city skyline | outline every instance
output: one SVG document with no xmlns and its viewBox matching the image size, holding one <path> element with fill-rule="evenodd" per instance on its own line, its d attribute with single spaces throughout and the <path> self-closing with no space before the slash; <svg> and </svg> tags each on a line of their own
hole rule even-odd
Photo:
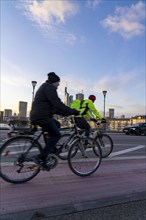
<svg viewBox="0 0 146 220">
<path fill-rule="evenodd" d="M 38 0 L 26 1 L 19 0 L 17 1 L 1 1 L 1 110 L 9 108 L 18 113 L 18 100 L 22 100 L 28 103 L 28 109 L 30 109 L 32 100 L 32 89 L 31 80 L 37 81 L 35 92 L 39 87 L 47 78 L 47 73 L 53 71 L 61 78 L 60 86 L 58 90 L 58 94 L 62 101 L 64 101 L 64 89 L 67 84 L 69 94 L 74 95 L 83 91 L 86 100 L 90 94 L 96 95 L 97 99 L 95 104 L 99 111 L 103 113 L 103 95 L 102 91 L 107 90 L 106 101 L 106 109 L 115 109 L 115 115 L 119 116 L 122 115 L 129 117 L 146 114 L 145 105 L 145 68 L 145 0 L 114 1 L 96 0 L 74 1 L 70 0 L 52 1 L 43 1 Z"/>
<path fill-rule="evenodd" d="M 27 105 L 28 103 L 24 101 L 20 101 L 18 102 L 19 108 L 18 106 L 18 111 L 17 113 L 12 110 L 14 109 L 7 108 L 9 109 L 4 109 L 0 112 L 3 112 L 3 114 L 5 117 L 8 116 L 21 117 L 20 111 L 21 107 L 20 106 L 25 104 L 25 108 L 24 111 L 23 110 L 23 106 L 21 111 L 26 113 L 21 113 L 23 114 L 22 117 L 30 117 L 29 116 L 30 110 L 27 110 Z M 107 117 L 114 118 L 130 118 L 138 116 L 146 116 L 146 115 L 137 115 L 126 117 L 125 116 L 124 114 L 117 116 L 119 115 L 115 115 L 115 113 L 116 109 L 112 108 L 108 108 L 110 109 L 105 109 L 105 116 Z M 81 94 L 84 96 L 84 94 L 82 93 L 79 93 L 75 95 L 75 99 L 78 95 L 82 95 Z M 69 98 L 70 100 L 70 97 L 73 102 L 72 96 L 71 94 L 70 96 L 68 92 Z M 103 114 L 103 111 L 100 111 L 101 114 Z M 8 113 L 8 115 L 6 115 L 5 116 L 5 112 L 7 112 L 6 114 Z M 66 104 L 66 101 L 63 102 Z M 8 111 L 9 112 L 11 112 L 9 115 Z M 24 115 L 26 114 L 26 116 Z"/>
</svg>

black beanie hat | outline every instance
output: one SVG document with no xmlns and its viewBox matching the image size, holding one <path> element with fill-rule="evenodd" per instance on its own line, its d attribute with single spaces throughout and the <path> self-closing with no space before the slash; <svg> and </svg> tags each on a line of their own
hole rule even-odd
<svg viewBox="0 0 146 220">
<path fill-rule="evenodd" d="M 53 83 L 61 81 L 60 80 L 60 78 L 53 72 L 51 72 L 46 75 L 48 75 L 48 79 L 50 83 Z"/>
</svg>

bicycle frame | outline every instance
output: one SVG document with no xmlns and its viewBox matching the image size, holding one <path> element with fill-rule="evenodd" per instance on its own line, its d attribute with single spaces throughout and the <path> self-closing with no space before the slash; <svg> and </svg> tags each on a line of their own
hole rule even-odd
<svg viewBox="0 0 146 220">
<path fill-rule="evenodd" d="M 84 131 L 82 130 L 78 130 L 77 126 L 76 125 L 75 123 L 70 129 L 72 130 L 70 131 L 74 131 L 61 146 L 61 147 L 57 149 L 60 150 L 66 147 L 67 146 L 69 146 L 70 147 L 74 142 L 78 140 L 80 143 L 79 147 L 81 151 L 83 156 L 85 157 L 86 155 L 86 153 L 82 142 L 83 134 Z M 74 118 L 73 121 L 74 123 Z"/>
<path fill-rule="evenodd" d="M 33 147 L 33 146 L 35 143 L 39 144 L 41 151 L 42 149 L 41 143 L 40 145 L 38 141 L 39 140 L 42 135 L 43 135 L 45 141 L 45 139 L 44 132 L 42 131 L 41 130 L 39 134 L 35 134 L 34 132 L 32 144 L 31 145 L 24 154 L 26 156 Z"/>
</svg>

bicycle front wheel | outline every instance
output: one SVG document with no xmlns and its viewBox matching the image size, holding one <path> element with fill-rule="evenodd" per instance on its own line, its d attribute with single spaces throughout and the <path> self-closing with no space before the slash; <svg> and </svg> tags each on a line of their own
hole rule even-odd
<svg viewBox="0 0 146 220">
<path fill-rule="evenodd" d="M 76 175 L 81 176 L 88 176 L 94 173 L 98 168 L 101 162 L 102 157 L 101 152 L 101 150 L 99 144 L 92 138 L 88 137 L 83 137 L 80 139 L 75 139 L 72 144 L 69 150 L 68 159 L 68 163 L 70 168 Z"/>
<path fill-rule="evenodd" d="M 105 158 L 109 156 L 113 150 L 114 145 L 113 142 L 112 138 L 108 135 L 103 133 L 100 137 L 98 135 L 95 139 L 99 144 L 101 148 L 102 154 L 102 158 Z"/>
<path fill-rule="evenodd" d="M 5 181 L 13 183 L 23 183 L 28 181 L 35 177 L 39 172 L 40 168 L 32 161 L 32 157 L 35 155 L 40 153 L 40 147 L 39 143 L 35 143 L 32 147 L 26 155 L 26 153 L 29 148 L 32 144 L 32 142 L 33 138 L 28 136 L 18 136 L 10 139 L 3 144 L 0 150 L 0 175 Z"/>
</svg>

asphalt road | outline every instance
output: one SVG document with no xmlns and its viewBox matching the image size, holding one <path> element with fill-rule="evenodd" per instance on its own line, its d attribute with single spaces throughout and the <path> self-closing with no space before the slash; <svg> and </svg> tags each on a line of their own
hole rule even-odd
<svg viewBox="0 0 146 220">
<path fill-rule="evenodd" d="M 81 218 L 86 220 L 91 219 L 112 220 L 144 220 L 146 217 L 146 213 L 144 208 L 146 203 L 146 158 L 145 160 L 146 152 L 146 136 L 127 136 L 123 134 L 110 134 L 114 141 L 114 150 L 110 157 L 103 160 L 99 168 L 96 173 L 89 177 L 83 178 L 77 176 L 71 172 L 67 164 L 60 162 L 57 167 L 49 172 L 42 172 L 34 179 L 24 184 L 16 185 L 10 184 L 0 179 L 1 201 L 0 211 L 1 213 L 1 220 L 15 220 L 20 219 L 29 220 L 33 219 L 34 220 L 46 219 L 51 220 L 57 219 L 61 220 L 72 219 L 76 220 Z"/>
</svg>

